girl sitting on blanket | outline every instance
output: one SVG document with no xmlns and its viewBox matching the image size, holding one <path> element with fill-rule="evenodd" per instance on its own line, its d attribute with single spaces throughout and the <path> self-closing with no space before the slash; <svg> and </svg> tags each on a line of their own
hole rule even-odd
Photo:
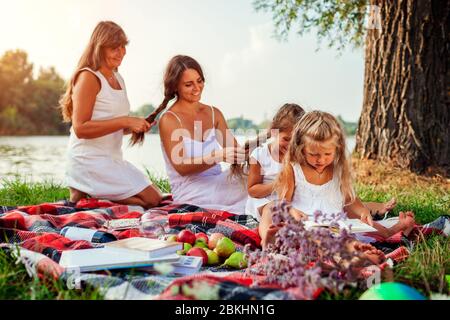
<svg viewBox="0 0 450 320">
<path fill-rule="evenodd" d="M 274 192 L 274 180 L 282 168 L 282 161 L 287 150 L 290 142 L 292 131 L 295 125 L 305 113 L 302 107 L 296 104 L 290 103 L 285 103 L 278 111 L 275 115 L 272 121 L 269 135 L 273 138 L 273 142 L 267 143 L 254 149 L 250 156 L 248 182 L 248 192 L 249 196 L 246 205 L 246 214 L 252 215 L 259 221 L 264 206 L 277 198 Z M 386 203 L 366 202 L 364 204 L 371 212 L 384 214 L 395 206 L 395 199 L 392 199 Z"/>
<path fill-rule="evenodd" d="M 345 135 L 338 121 L 329 113 L 318 111 L 314 111 L 304 114 L 294 127 L 288 148 L 283 157 L 282 169 L 273 184 L 279 199 L 285 199 L 292 204 L 290 213 L 296 220 L 305 219 L 313 220 L 314 212 L 318 210 L 326 214 L 336 213 L 345 211 L 349 218 L 357 218 L 372 225 L 382 237 L 387 238 L 399 232 L 409 233 L 414 228 L 414 216 L 412 212 L 400 213 L 398 223 L 388 229 L 377 223 L 371 221 L 370 212 L 355 195 L 351 180 L 351 167 L 346 151 Z M 272 202 L 262 207 L 259 229 L 263 247 L 272 242 L 275 234 L 280 227 L 272 224 Z M 277 146 L 277 150 L 284 149 Z"/>
</svg>

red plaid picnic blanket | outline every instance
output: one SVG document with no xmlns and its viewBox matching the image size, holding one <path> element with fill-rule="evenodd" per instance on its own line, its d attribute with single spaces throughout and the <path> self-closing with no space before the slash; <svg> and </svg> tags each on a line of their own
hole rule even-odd
<svg viewBox="0 0 450 320">
<path fill-rule="evenodd" d="M 61 228 L 72 226 L 108 231 L 104 226 L 105 222 L 113 219 L 140 218 L 145 212 L 139 207 L 119 205 L 109 201 L 94 199 L 83 199 L 74 205 L 65 201 L 28 206 L 10 207 L 0 207 L 0 242 L 5 246 L 9 244 L 17 244 L 24 249 L 23 253 L 29 259 L 36 259 L 35 263 L 40 271 L 48 272 L 56 277 L 64 275 L 64 270 L 57 265 L 62 251 L 92 248 L 92 244 L 86 241 L 74 241 L 60 235 Z M 183 229 L 187 228 L 194 232 L 204 232 L 208 234 L 219 231 L 234 241 L 239 249 L 248 244 L 254 248 L 260 247 L 260 238 L 257 232 L 258 223 L 253 217 L 246 215 L 238 215 L 218 210 L 210 210 L 187 204 L 173 204 L 169 199 L 156 209 L 147 211 L 151 219 L 165 226 L 167 233 L 176 233 Z M 188 290 L 195 287 L 195 292 L 203 292 L 197 289 L 205 284 L 215 289 L 217 299 L 266 299 L 267 297 L 285 299 L 298 299 L 303 297 L 294 288 L 284 289 L 275 285 L 263 287 L 254 287 L 255 277 L 247 276 L 240 272 L 226 273 L 222 270 L 217 270 L 217 274 L 211 273 L 173 279 L 169 282 L 161 282 L 159 294 L 152 294 L 151 297 L 161 299 L 200 298 Z M 399 234 L 377 244 L 384 250 L 388 257 L 397 262 L 406 258 L 409 254 L 408 239 Z M 148 278 L 144 276 L 143 280 L 136 279 L 128 282 L 135 284 L 136 292 L 130 297 L 147 298 L 148 288 L 143 289 Z M 139 229 L 127 229 L 129 230 L 111 232 L 119 239 L 142 235 Z M 424 225 L 421 229 L 423 233 L 442 232 L 442 221 Z M 115 278 L 116 288 L 125 280 Z M 114 287 L 107 292 L 114 297 Z M 107 283 L 107 276 L 99 275 Z M 152 282 L 161 280 L 152 278 Z M 96 284 L 103 283 L 97 279 Z"/>
</svg>

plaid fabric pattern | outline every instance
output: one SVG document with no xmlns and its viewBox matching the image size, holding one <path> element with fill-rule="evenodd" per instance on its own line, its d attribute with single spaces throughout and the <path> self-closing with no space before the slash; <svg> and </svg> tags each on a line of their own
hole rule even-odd
<svg viewBox="0 0 450 320">
<path fill-rule="evenodd" d="M 220 232 L 232 239 L 239 250 L 248 243 L 254 248 L 260 247 L 260 238 L 257 231 L 258 222 L 252 217 L 245 215 L 236 215 L 225 211 L 210 210 L 187 204 L 174 204 L 168 195 L 161 206 L 145 211 L 140 207 L 121 205 L 108 201 L 93 199 L 84 199 L 75 204 L 65 201 L 28 206 L 10 207 L 0 206 L 0 247 L 6 250 L 13 250 L 13 245 L 20 245 L 20 259 L 24 262 L 32 262 L 41 276 L 46 273 L 67 281 L 76 280 L 80 286 L 91 285 L 99 288 L 107 299 L 302 299 L 296 288 L 284 289 L 275 285 L 264 287 L 251 287 L 257 276 L 246 276 L 243 272 L 217 267 L 203 268 L 201 273 L 186 277 L 176 277 L 156 275 L 135 271 L 132 277 L 125 271 L 110 274 L 92 273 L 83 273 L 74 278 L 57 265 L 62 251 L 92 248 L 97 245 L 84 241 L 74 241 L 59 235 L 61 229 L 67 226 L 73 226 L 107 231 L 103 226 L 106 221 L 114 219 L 139 218 L 145 213 L 150 220 L 160 223 L 168 233 L 177 233 L 183 229 L 210 234 L 216 232 Z M 381 249 L 395 262 L 405 260 L 413 248 L 413 240 L 398 234 L 388 239 L 374 244 Z M 448 235 L 449 216 L 442 216 L 435 221 L 416 229 L 426 234 L 436 233 Z M 112 232 L 118 239 L 143 235 L 138 228 Z M 387 267 L 385 262 L 380 268 Z M 365 272 L 368 277 L 372 272 Z"/>
</svg>

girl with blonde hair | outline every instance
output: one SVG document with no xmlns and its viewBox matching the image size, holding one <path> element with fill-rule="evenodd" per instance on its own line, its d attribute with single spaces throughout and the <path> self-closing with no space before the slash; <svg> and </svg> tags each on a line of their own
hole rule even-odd
<svg viewBox="0 0 450 320">
<path fill-rule="evenodd" d="M 278 194 L 278 198 L 286 200 L 291 204 L 290 214 L 297 220 L 303 219 L 312 220 L 316 211 L 320 211 L 324 214 L 335 214 L 345 211 L 349 218 L 358 218 L 376 228 L 379 234 L 386 238 L 400 231 L 407 233 L 411 231 L 414 225 L 414 215 L 411 211 L 406 213 L 400 212 L 399 222 L 390 228 L 386 228 L 376 222 L 373 222 L 370 212 L 356 196 L 352 185 L 351 168 L 350 162 L 346 152 L 346 144 L 344 132 L 336 118 L 329 113 L 318 111 L 313 111 L 305 114 L 294 128 L 288 150 L 284 156 L 282 169 L 275 182 L 274 188 Z M 272 205 L 266 205 L 262 211 L 262 216 L 259 228 L 263 246 L 272 241 L 275 234 L 279 227 L 272 224 Z"/>
<path fill-rule="evenodd" d="M 68 151 L 68 162 L 66 174 L 66 181 L 70 191 L 70 201 L 75 202 L 88 195 L 93 197 L 107 199 L 118 203 L 141 206 L 147 208 L 155 206 L 160 202 L 162 195 L 141 172 L 128 162 L 123 159 L 121 150 L 123 135 L 131 133 L 143 133 L 149 130 L 152 124 L 140 118 L 129 116 L 130 107 L 124 81 L 118 70 L 126 53 L 126 47 L 128 40 L 122 28 L 112 21 L 102 21 L 95 27 L 89 42 L 82 55 L 75 71 L 60 102 L 63 116 L 66 122 L 72 122 Z"/>
</svg>

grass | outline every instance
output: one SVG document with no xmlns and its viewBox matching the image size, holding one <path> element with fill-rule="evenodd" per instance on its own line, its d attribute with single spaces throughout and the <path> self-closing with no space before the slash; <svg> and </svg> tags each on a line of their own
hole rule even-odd
<svg viewBox="0 0 450 320">
<path fill-rule="evenodd" d="M 25 268 L 22 264 L 16 264 L 11 255 L 0 249 L 0 300 L 45 300 L 53 299 L 64 300 L 97 300 L 103 298 L 96 288 L 87 287 L 82 290 L 68 290 L 64 282 L 60 280 L 56 280 L 46 277 L 42 279 L 34 278 L 30 278 Z"/>
<path fill-rule="evenodd" d="M 394 216 L 400 211 L 411 210 L 415 212 L 417 222 L 422 223 L 430 222 L 441 215 L 450 214 L 450 185 L 449 180 L 439 176 L 428 177 L 420 176 L 385 165 L 381 165 L 370 161 L 355 161 L 353 164 L 356 175 L 356 189 L 357 193 L 363 201 L 371 201 L 384 202 L 393 197 L 397 198 L 398 205 L 393 211 Z M 450 244 L 448 239 L 436 236 L 419 243 L 409 258 L 404 262 L 395 266 L 392 280 L 398 281 L 410 285 L 429 297 L 433 293 L 450 294 L 449 285 L 445 279 L 445 275 L 450 275 Z M 10 256 L 0 250 L 0 299 L 103 299 L 97 289 L 87 288 L 80 290 L 68 290 L 63 282 L 58 280 L 44 279 L 30 279 L 22 265 L 17 265 Z M 67 199 L 69 195 L 68 190 L 53 182 L 33 183 L 18 179 L 2 182 L 3 186 L 0 190 L 0 205 L 12 206 L 17 205 L 28 205 Z M 351 288 L 336 296 L 325 292 L 319 299 L 357 299 L 362 291 Z M 170 185 L 164 177 L 154 175 L 147 171 L 150 178 L 163 192 L 170 192 Z"/>
</svg>

